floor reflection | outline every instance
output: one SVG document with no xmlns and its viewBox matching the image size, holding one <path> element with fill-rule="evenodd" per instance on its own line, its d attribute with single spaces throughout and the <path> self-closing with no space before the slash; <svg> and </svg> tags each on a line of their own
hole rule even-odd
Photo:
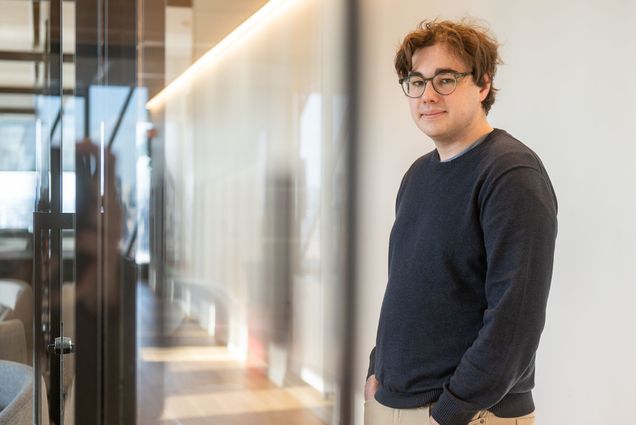
<svg viewBox="0 0 636 425">
<path fill-rule="evenodd" d="M 323 398 L 318 391 L 300 381 L 287 383 L 283 388 L 273 384 L 267 377 L 266 370 L 237 359 L 223 346 L 214 345 L 207 332 L 194 323 L 185 321 L 167 336 L 159 336 L 152 326 L 158 322 L 155 316 L 159 304 L 145 285 L 140 285 L 139 295 L 141 316 L 138 321 L 140 341 L 138 367 L 138 425 L 171 424 L 194 425 L 264 424 L 291 425 L 323 425 L 329 423 L 332 409 L 332 402 Z"/>
</svg>

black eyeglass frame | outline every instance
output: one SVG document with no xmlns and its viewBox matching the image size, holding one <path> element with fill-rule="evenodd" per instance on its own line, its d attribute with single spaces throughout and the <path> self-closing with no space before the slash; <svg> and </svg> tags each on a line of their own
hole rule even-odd
<svg viewBox="0 0 636 425">
<path fill-rule="evenodd" d="M 437 73 L 433 77 L 425 78 L 420 72 L 411 72 L 405 77 L 399 79 L 399 83 L 405 95 L 410 98 L 420 98 L 425 92 L 427 83 L 430 81 L 432 85 L 435 92 L 442 96 L 447 96 L 451 94 L 456 90 L 457 86 L 457 81 L 469 75 L 473 75 L 473 71 L 460 73 L 455 71 L 445 70 Z M 455 86 L 451 92 L 447 93 L 440 93 L 440 92 L 433 82 L 435 78 L 443 74 L 448 74 L 453 75 L 456 81 Z M 424 84 L 422 92 L 419 96 L 410 96 L 405 88 L 403 83 L 409 79 L 414 76 L 421 77 Z"/>
</svg>

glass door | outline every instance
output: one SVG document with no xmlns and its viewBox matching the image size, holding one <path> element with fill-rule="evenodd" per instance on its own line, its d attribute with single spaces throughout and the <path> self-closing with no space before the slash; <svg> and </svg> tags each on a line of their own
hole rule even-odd
<svg viewBox="0 0 636 425">
<path fill-rule="evenodd" d="M 16 396 L 29 398 L 25 408 L 35 424 L 134 424 L 135 418 L 135 301 L 137 228 L 136 185 L 138 110 L 146 101 L 136 86 L 136 2 L 117 0 L 80 2 L 56 0 L 44 1 L 0 0 L 2 9 L 0 37 L 0 68 L 3 78 L 0 89 L 0 217 L 0 381 Z M 22 376 L 24 381 L 9 381 L 6 376 Z M 28 383 L 32 391 L 19 391 Z"/>
<path fill-rule="evenodd" d="M 74 417 L 77 424 L 135 424 L 135 300 L 136 268 L 134 257 L 136 246 L 136 172 L 138 105 L 143 104 L 135 82 L 136 56 L 136 3 L 126 0 L 76 2 L 75 19 L 75 86 L 76 102 L 74 110 L 75 144 L 76 219 L 75 224 L 75 345 Z"/>
<path fill-rule="evenodd" d="M 38 28 L 41 60 L 36 65 L 35 75 L 36 93 L 34 99 L 35 125 L 35 200 L 32 229 L 33 269 L 32 283 L 33 295 L 33 400 L 37 400 L 33 409 L 33 422 L 37 424 L 73 424 L 75 346 L 74 341 L 75 317 L 75 180 L 74 176 L 75 112 L 75 3 L 71 1 L 51 0 L 33 5 L 34 27 Z"/>
<path fill-rule="evenodd" d="M 74 179 L 70 178 L 73 169 L 72 136 L 69 111 L 73 110 L 74 72 L 74 3 L 69 1 L 29 1 L 1 0 L 0 5 L 3 11 L 0 25 L 0 71 L 3 77 L 0 86 L 0 184 L 3 189 L 0 198 L 0 383 L 9 396 L 7 403 L 14 405 L 12 410 L 2 406 L 2 421 L 12 411 L 18 416 L 8 418 L 8 423 L 17 423 L 17 418 L 30 417 L 36 424 L 73 423 L 64 420 L 70 392 L 68 383 L 73 381 L 72 355 L 73 345 L 69 330 L 73 328 L 73 304 L 65 302 L 64 288 L 73 282 L 73 222 Z"/>
</svg>

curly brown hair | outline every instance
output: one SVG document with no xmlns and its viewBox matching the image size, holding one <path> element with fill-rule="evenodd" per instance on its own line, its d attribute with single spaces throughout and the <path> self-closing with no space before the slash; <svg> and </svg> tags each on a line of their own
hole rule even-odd
<svg viewBox="0 0 636 425">
<path fill-rule="evenodd" d="M 482 102 L 482 107 L 487 115 L 495 100 L 497 90 L 492 84 L 496 73 L 497 65 L 502 63 L 498 53 L 499 44 L 486 28 L 465 19 L 457 22 L 451 21 L 424 20 L 418 25 L 417 29 L 406 35 L 396 54 L 395 61 L 395 68 L 400 78 L 405 78 L 412 69 L 412 57 L 418 49 L 442 43 L 472 70 L 472 77 L 478 87 L 484 87 L 487 83 L 485 76 L 489 77 L 492 86 L 487 96 Z"/>
</svg>

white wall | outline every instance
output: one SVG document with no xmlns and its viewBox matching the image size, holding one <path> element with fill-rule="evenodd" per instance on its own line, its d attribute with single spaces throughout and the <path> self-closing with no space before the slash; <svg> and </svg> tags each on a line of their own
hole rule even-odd
<svg viewBox="0 0 636 425">
<path fill-rule="evenodd" d="M 387 246 L 397 188 L 403 173 L 416 157 L 434 148 L 431 142 L 413 126 L 393 68 L 393 55 L 402 37 L 423 18 L 456 18 L 469 15 L 486 21 L 503 45 L 501 52 L 505 65 L 501 66 L 495 82 L 501 91 L 490 115 L 491 123 L 521 139 L 541 156 L 554 184 L 559 201 L 559 232 L 547 322 L 538 354 L 535 398 L 540 425 L 634 423 L 633 403 L 636 399 L 636 310 L 632 306 L 636 297 L 636 281 L 633 267 L 636 233 L 636 60 L 636 1 L 556 1 L 512 2 L 504 0 L 479 1 L 361 0 L 362 45 L 360 69 L 363 81 L 360 105 L 361 133 L 359 231 L 359 319 L 356 379 L 360 384 L 358 410 L 361 415 L 362 390 L 369 351 L 374 344 L 377 322 L 387 274 Z"/>
</svg>

